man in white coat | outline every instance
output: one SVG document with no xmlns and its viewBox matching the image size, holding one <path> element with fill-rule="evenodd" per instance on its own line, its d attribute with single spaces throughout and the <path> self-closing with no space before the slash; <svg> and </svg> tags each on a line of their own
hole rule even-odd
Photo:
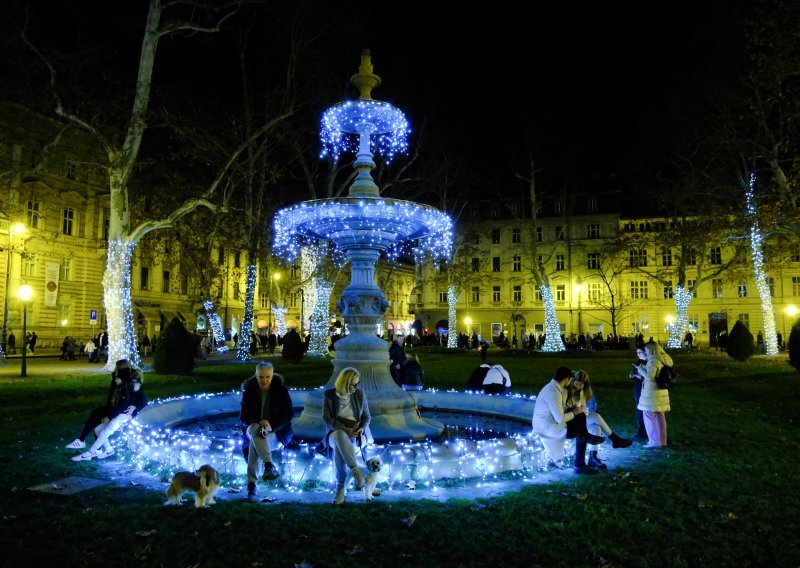
<svg viewBox="0 0 800 568">
<path fill-rule="evenodd" d="M 604 438 L 589 433 L 586 427 L 586 414 L 589 410 L 585 407 L 577 407 L 571 411 L 566 411 L 565 407 L 567 396 L 567 385 L 574 375 L 568 367 L 559 367 L 556 371 L 555 376 L 539 393 L 536 398 L 532 421 L 533 433 L 539 436 L 551 459 L 558 460 L 563 455 L 565 438 L 576 438 L 576 451 L 574 469 L 576 473 L 595 474 L 597 470 L 586 465 L 585 454 L 587 442 L 594 444 L 602 443 Z"/>
</svg>

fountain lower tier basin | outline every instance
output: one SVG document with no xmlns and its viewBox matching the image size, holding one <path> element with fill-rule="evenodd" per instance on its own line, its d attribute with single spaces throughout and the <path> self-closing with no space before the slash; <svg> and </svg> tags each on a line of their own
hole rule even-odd
<svg viewBox="0 0 800 568">
<path fill-rule="evenodd" d="M 370 458 L 380 456 L 384 465 L 377 474 L 378 482 L 389 487 L 412 484 L 429 487 L 447 486 L 452 480 L 479 479 L 512 479 L 528 477 L 547 467 L 547 456 L 538 438 L 529 432 L 534 399 L 515 395 L 499 396 L 454 392 L 418 391 L 411 392 L 421 413 L 442 421 L 448 426 L 440 439 L 369 444 L 357 455 L 360 467 Z M 124 433 L 127 455 L 139 468 L 165 475 L 178 470 L 193 470 L 206 463 L 213 465 L 224 476 L 240 478 L 246 474 L 246 463 L 241 452 L 241 437 L 234 434 L 232 426 L 238 416 L 241 393 L 233 392 L 156 401 L 148 405 Z M 335 482 L 332 461 L 313 451 L 324 432 L 322 427 L 316 439 L 302 438 L 299 450 L 280 450 L 273 453 L 273 459 L 282 475 L 279 482 L 291 487 Z M 302 410 L 308 397 L 320 389 L 290 391 L 296 413 Z"/>
</svg>

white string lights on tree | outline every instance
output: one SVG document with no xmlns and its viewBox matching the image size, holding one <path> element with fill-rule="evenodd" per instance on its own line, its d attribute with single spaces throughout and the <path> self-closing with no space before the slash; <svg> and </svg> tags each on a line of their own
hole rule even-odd
<svg viewBox="0 0 800 568">
<path fill-rule="evenodd" d="M 226 353 L 229 349 L 225 342 L 225 338 L 220 319 L 215 310 L 213 302 L 207 299 L 203 303 L 204 310 L 213 334 L 215 341 L 217 353 Z"/>
<path fill-rule="evenodd" d="M 693 298 L 692 293 L 686 288 L 680 285 L 677 285 L 674 292 L 674 296 L 676 305 L 676 316 L 675 320 L 670 327 L 670 332 L 667 344 L 667 348 L 681 348 L 685 331 L 688 325 L 688 308 Z"/>
<path fill-rule="evenodd" d="M 358 99 L 346 101 L 329 108 L 323 115 L 321 121 L 321 139 L 323 146 L 320 158 L 329 155 L 337 161 L 341 153 L 354 153 L 359 149 L 359 136 L 370 136 L 370 149 L 373 153 L 383 156 L 388 164 L 396 153 L 405 153 L 408 147 L 408 136 L 410 132 L 410 126 L 403 112 L 388 103 L 375 100 Z"/>
<path fill-rule="evenodd" d="M 104 298 L 104 305 L 108 321 L 109 352 L 106 368 L 110 371 L 119 359 L 128 359 L 134 366 L 141 367 L 141 359 L 138 352 L 131 298 L 131 258 L 136 244 L 118 239 L 108 242 L 108 260 L 103 278 Z"/>
<path fill-rule="evenodd" d="M 275 318 L 275 326 L 277 331 L 277 335 L 281 337 L 285 336 L 287 331 L 286 322 L 286 317 L 287 307 L 273 304 L 273 310 Z"/>
<path fill-rule="evenodd" d="M 329 312 L 328 308 L 333 287 L 333 283 L 318 277 L 314 279 L 315 283 L 315 302 L 313 310 L 309 318 L 309 327 L 310 333 L 308 355 L 325 356 L 329 356 L 329 351 L 328 347 L 329 339 L 328 329 L 329 325 Z"/>
<path fill-rule="evenodd" d="M 560 352 L 566 349 L 561 336 L 560 324 L 557 318 L 554 298 L 550 286 L 538 285 L 545 309 L 545 342 L 541 351 L 552 352 Z"/>
<path fill-rule="evenodd" d="M 457 316 L 456 306 L 459 296 L 456 292 L 456 288 L 454 284 L 449 284 L 447 289 L 448 305 L 448 333 L 447 348 L 458 348 Z"/>
<path fill-rule="evenodd" d="M 759 293 L 761 303 L 764 331 L 765 353 L 769 355 L 777 355 L 778 351 L 776 326 L 769 284 L 764 270 L 763 247 L 763 235 L 760 229 L 759 223 L 755 215 L 757 210 L 754 197 L 756 179 L 754 171 L 750 176 L 746 197 L 747 214 L 754 217 L 750 235 L 755 282 Z"/>
<path fill-rule="evenodd" d="M 252 340 L 251 333 L 253 329 L 254 311 L 254 299 L 257 280 L 257 268 L 255 264 L 248 264 L 246 270 L 246 293 L 244 309 L 244 315 L 240 331 L 240 346 L 237 355 L 237 359 L 241 361 L 246 361 L 250 359 L 250 343 Z"/>
</svg>

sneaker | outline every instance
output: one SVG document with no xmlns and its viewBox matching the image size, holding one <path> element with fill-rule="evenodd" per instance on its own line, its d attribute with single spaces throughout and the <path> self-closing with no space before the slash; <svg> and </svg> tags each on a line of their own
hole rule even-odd
<svg viewBox="0 0 800 568">
<path fill-rule="evenodd" d="M 266 462 L 264 465 L 264 470 L 261 478 L 265 481 L 273 480 L 279 478 L 280 474 L 277 469 L 273 462 Z"/>
<path fill-rule="evenodd" d="M 112 448 L 110 447 L 104 450 L 102 449 L 97 451 L 96 454 L 97 459 L 104 459 L 114 454 L 115 452 L 116 451 Z"/>
<path fill-rule="evenodd" d="M 75 439 L 70 443 L 65 446 L 65 448 L 70 449 L 81 449 L 85 448 L 86 444 L 82 441 L 79 439 Z"/>
<path fill-rule="evenodd" d="M 346 493 L 344 488 L 339 488 L 336 493 L 333 499 L 332 504 L 336 505 L 340 505 L 344 503 L 345 499 Z"/>
<path fill-rule="evenodd" d="M 94 458 L 97 458 L 98 456 L 97 452 L 91 451 L 87 451 L 82 453 L 71 458 L 71 460 L 76 462 L 79 461 L 89 461 Z"/>
<path fill-rule="evenodd" d="M 255 497 L 257 491 L 256 490 L 256 482 L 252 481 L 247 483 L 247 498 L 251 498 Z"/>
</svg>

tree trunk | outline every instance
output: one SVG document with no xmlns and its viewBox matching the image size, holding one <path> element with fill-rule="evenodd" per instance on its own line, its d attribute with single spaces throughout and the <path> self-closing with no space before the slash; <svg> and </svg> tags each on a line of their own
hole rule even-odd
<svg viewBox="0 0 800 568">
<path fill-rule="evenodd" d="M 281 337 L 285 336 L 287 330 L 285 320 L 285 316 L 287 309 L 286 307 L 280 307 L 274 303 L 273 308 L 275 319 L 275 326 L 277 330 L 277 335 Z"/>
<path fill-rule="evenodd" d="M 249 349 L 250 347 L 251 333 L 253 329 L 254 309 L 254 298 L 257 279 L 257 268 L 255 264 L 249 263 L 246 269 L 247 276 L 246 283 L 244 309 L 244 316 L 240 331 L 240 347 L 236 358 L 241 361 L 247 361 L 251 357 Z"/>
<path fill-rule="evenodd" d="M 688 325 L 688 307 L 693 297 L 691 292 L 679 284 L 675 289 L 674 296 L 676 307 L 676 319 L 670 327 L 670 335 L 667 343 L 667 347 L 677 349 L 682 347 L 684 335 Z"/>
<path fill-rule="evenodd" d="M 309 317 L 309 325 L 310 333 L 308 354 L 319 356 L 328 356 L 329 352 L 328 345 L 329 341 L 328 328 L 330 295 L 333 289 L 333 283 L 321 277 L 315 279 L 315 302 L 314 307 Z"/>
<path fill-rule="evenodd" d="M 456 305 L 460 295 L 457 293 L 455 285 L 448 285 L 448 335 L 447 348 L 458 348 L 458 343 L 457 318 Z"/>
<path fill-rule="evenodd" d="M 103 278 L 104 300 L 108 328 L 109 348 L 106 370 L 113 371 L 116 361 L 127 358 L 134 366 L 141 367 L 141 361 L 137 347 L 130 293 L 131 287 L 131 258 L 135 244 L 119 239 L 109 241 L 106 267 Z"/>
<path fill-rule="evenodd" d="M 545 308 L 545 343 L 543 347 L 543 351 L 554 352 L 564 351 L 566 348 L 561 338 L 560 327 L 557 317 L 554 299 L 550 287 L 543 285 L 539 285 L 539 289 L 543 299 Z"/>
</svg>

